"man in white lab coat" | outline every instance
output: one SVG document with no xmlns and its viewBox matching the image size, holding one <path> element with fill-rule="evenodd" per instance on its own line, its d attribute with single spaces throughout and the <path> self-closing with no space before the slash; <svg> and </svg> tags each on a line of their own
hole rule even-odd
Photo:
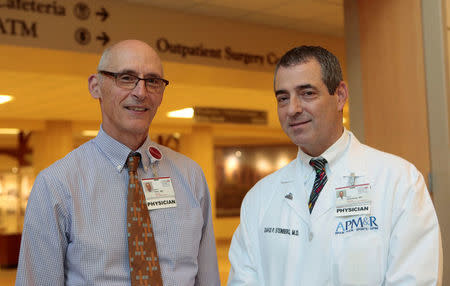
<svg viewBox="0 0 450 286">
<path fill-rule="evenodd" d="M 302 46 L 292 49 L 281 58 L 275 70 L 274 87 L 280 123 L 284 131 L 299 148 L 298 157 L 288 165 L 259 181 L 247 194 L 242 204 L 240 224 L 233 237 L 229 254 L 231 265 L 228 285 L 283 286 L 359 285 L 440 285 L 442 256 L 438 220 L 422 175 L 412 164 L 399 157 L 376 150 L 360 143 L 353 134 L 342 126 L 342 113 L 348 94 L 339 63 L 335 56 L 321 47 Z"/>
</svg>

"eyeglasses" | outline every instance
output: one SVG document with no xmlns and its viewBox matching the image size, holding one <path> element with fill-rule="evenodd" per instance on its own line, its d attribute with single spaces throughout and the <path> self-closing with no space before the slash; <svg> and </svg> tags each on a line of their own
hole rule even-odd
<svg viewBox="0 0 450 286">
<path fill-rule="evenodd" d="M 131 90 L 135 88 L 140 80 L 144 81 L 147 92 L 152 93 L 162 93 L 167 85 L 169 84 L 169 81 L 162 78 L 155 77 L 145 78 L 140 78 L 134 75 L 126 73 L 117 73 L 101 70 L 99 70 L 98 73 L 113 77 L 117 86 L 129 90 Z"/>
</svg>

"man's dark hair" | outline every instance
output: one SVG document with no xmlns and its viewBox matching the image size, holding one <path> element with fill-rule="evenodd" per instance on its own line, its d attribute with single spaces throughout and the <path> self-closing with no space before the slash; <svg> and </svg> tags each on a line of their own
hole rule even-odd
<svg viewBox="0 0 450 286">
<path fill-rule="evenodd" d="M 305 63 L 313 59 L 317 60 L 321 67 L 321 72 L 323 81 L 327 87 L 329 94 L 334 94 L 341 81 L 343 80 L 341 68 L 338 60 L 335 55 L 323 48 L 319 46 L 300 46 L 292 49 L 285 53 L 278 62 L 275 69 L 275 79 L 279 67 L 288 67 L 297 65 Z"/>
</svg>

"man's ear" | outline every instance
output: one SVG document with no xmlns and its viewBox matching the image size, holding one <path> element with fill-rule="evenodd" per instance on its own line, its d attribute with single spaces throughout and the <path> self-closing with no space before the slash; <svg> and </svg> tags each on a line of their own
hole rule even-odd
<svg viewBox="0 0 450 286">
<path fill-rule="evenodd" d="M 91 96 L 95 99 L 101 99 L 100 82 L 100 80 L 98 74 L 92 74 L 88 79 L 88 86 Z"/>
<path fill-rule="evenodd" d="M 348 98 L 348 88 L 345 82 L 343 81 L 341 81 L 338 86 L 336 90 L 338 107 L 338 111 L 343 111 L 344 107 L 345 104 Z"/>
</svg>

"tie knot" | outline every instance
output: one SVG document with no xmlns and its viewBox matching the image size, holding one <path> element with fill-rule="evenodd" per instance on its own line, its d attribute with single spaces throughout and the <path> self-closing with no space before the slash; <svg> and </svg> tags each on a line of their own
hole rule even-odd
<svg viewBox="0 0 450 286">
<path fill-rule="evenodd" d="M 323 158 L 318 158 L 320 159 L 311 159 L 309 163 L 313 168 L 317 171 L 325 170 L 325 166 L 327 162 L 327 160 Z"/>
<path fill-rule="evenodd" d="M 141 157 L 140 153 L 136 152 L 131 152 L 133 153 L 130 153 L 127 159 L 127 162 L 126 162 L 129 172 L 136 172 L 140 161 Z"/>
</svg>

